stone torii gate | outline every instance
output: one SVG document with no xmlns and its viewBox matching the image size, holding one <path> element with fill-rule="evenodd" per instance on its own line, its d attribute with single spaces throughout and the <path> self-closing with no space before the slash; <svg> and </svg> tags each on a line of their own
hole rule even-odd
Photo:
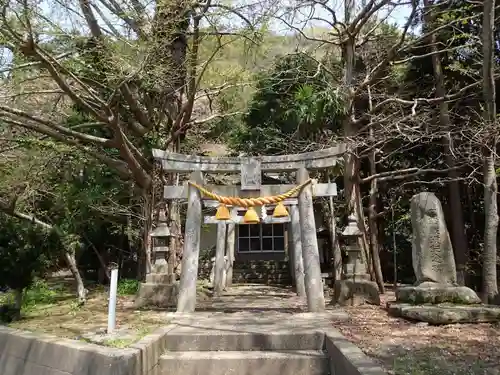
<svg viewBox="0 0 500 375">
<path fill-rule="evenodd" d="M 292 155 L 249 157 L 206 157 L 171 153 L 160 150 L 153 150 L 153 156 L 162 163 L 162 170 L 167 173 L 191 173 L 190 181 L 182 186 L 164 186 L 164 196 L 165 200 L 188 199 L 181 275 L 177 303 L 177 312 L 194 312 L 196 303 L 198 270 L 202 217 L 202 203 L 207 207 L 213 207 L 218 203 L 207 196 L 206 191 L 222 197 L 266 197 L 283 194 L 295 188 L 295 185 L 261 185 L 262 172 L 296 172 L 297 184 L 303 184 L 297 198 L 289 198 L 282 200 L 283 205 L 290 207 L 291 217 L 267 217 L 263 222 L 291 222 L 292 230 L 292 252 L 294 263 L 294 272 L 298 295 L 305 293 L 309 311 L 318 312 L 325 310 L 324 294 L 320 266 L 320 261 L 312 196 L 320 197 L 337 196 L 336 184 L 330 183 L 308 184 L 309 176 L 308 170 L 323 169 L 333 167 L 346 150 L 344 144 L 318 151 Z M 235 215 L 236 207 L 233 207 L 231 216 L 226 220 L 217 222 L 219 240 L 216 247 L 215 282 L 216 289 L 221 287 L 224 263 L 225 237 L 227 222 L 234 227 L 235 223 L 242 224 L 242 218 Z M 203 173 L 241 173 L 241 186 L 204 185 Z M 215 223 L 214 219 L 208 218 L 204 222 Z"/>
</svg>

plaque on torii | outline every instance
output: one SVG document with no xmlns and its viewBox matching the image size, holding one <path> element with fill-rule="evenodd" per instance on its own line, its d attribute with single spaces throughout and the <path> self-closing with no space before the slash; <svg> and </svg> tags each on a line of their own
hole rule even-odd
<svg viewBox="0 0 500 375">
<path fill-rule="evenodd" d="M 259 221 L 266 223 L 290 222 L 293 240 L 294 275 L 298 294 L 307 297 L 308 309 L 312 312 L 324 311 L 325 306 L 312 198 L 337 196 L 337 188 L 335 183 L 309 183 L 309 170 L 325 169 L 335 166 L 345 151 L 345 145 L 341 145 L 313 152 L 289 155 L 249 157 L 211 157 L 170 153 L 160 150 L 153 150 L 153 156 L 161 162 L 163 171 L 167 173 L 182 173 L 191 172 L 190 180 L 181 186 L 164 186 L 164 198 L 168 200 L 177 199 L 188 200 L 185 229 L 184 247 L 177 305 L 177 312 L 194 312 L 196 304 L 196 286 L 197 282 L 201 227 L 202 223 L 210 223 L 217 224 L 217 238 L 225 238 L 228 226 L 246 223 L 236 212 L 246 207 L 231 207 L 231 217 L 223 221 L 212 216 L 202 217 L 202 204 L 208 207 L 215 207 L 221 203 L 206 196 L 201 190 L 222 197 L 256 198 L 274 196 L 284 194 L 302 184 L 298 196 L 284 199 L 282 203 L 290 209 L 290 216 L 284 217 L 268 216 Z M 241 186 L 204 185 L 203 172 L 208 173 L 240 173 Z M 272 185 L 262 185 L 262 172 L 296 172 L 297 185 L 276 184 Z M 225 243 L 218 241 L 216 249 L 214 284 L 215 293 L 220 294 L 222 289 L 225 249 Z"/>
</svg>

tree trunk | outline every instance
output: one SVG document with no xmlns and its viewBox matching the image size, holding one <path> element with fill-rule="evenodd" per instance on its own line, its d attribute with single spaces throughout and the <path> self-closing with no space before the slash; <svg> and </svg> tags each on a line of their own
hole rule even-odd
<svg viewBox="0 0 500 375">
<path fill-rule="evenodd" d="M 379 253 L 378 230 L 376 206 L 377 206 L 377 180 L 373 179 L 371 182 L 369 202 L 369 222 L 370 244 L 371 255 L 375 279 L 381 294 L 385 294 L 385 289 Z M 370 161 L 372 171 L 371 172 L 372 174 L 376 174 L 374 156 Z"/>
<path fill-rule="evenodd" d="M 347 148 L 344 158 L 345 162 L 344 183 L 344 194 L 346 201 L 346 215 L 354 213 L 360 230 L 363 234 L 361 239 L 359 245 L 362 250 L 362 258 L 373 277 L 373 268 L 368 260 L 368 242 L 366 236 L 366 231 L 363 208 L 362 206 L 359 181 L 359 161 L 356 155 L 356 145 L 353 138 L 355 137 L 356 133 L 354 122 L 354 99 L 352 89 L 354 78 L 355 56 L 355 38 L 350 35 L 346 37 L 342 46 L 344 69 L 344 84 L 347 96 L 346 105 L 347 115 L 343 122 L 343 127 L 344 135 L 346 140 Z M 345 20 L 346 25 L 348 28 L 355 8 L 355 0 L 345 0 L 344 4 Z"/>
<path fill-rule="evenodd" d="M 169 227 L 171 235 L 169 245 L 168 272 L 173 275 L 177 274 L 180 270 L 179 263 L 180 258 L 179 256 L 182 251 L 179 245 L 179 239 L 181 235 L 180 217 L 179 206 L 178 201 L 170 201 L 169 204 L 169 217 L 170 227 Z"/>
<path fill-rule="evenodd" d="M 169 118 L 162 122 L 160 132 L 164 139 L 170 139 L 171 143 L 160 147 L 172 152 L 180 152 L 180 137 L 182 132 L 178 133 L 182 127 L 190 118 L 191 112 L 185 104 L 190 103 L 194 100 L 194 93 L 187 91 L 187 96 L 191 96 L 184 104 L 183 101 L 186 91 L 187 66 L 196 66 L 196 61 L 188 61 L 187 54 L 188 41 L 186 36 L 190 25 L 191 10 L 189 5 L 181 1 L 175 0 L 168 2 L 157 2 L 153 26 L 153 37 L 156 42 L 151 53 L 150 65 L 146 70 L 157 71 L 159 67 L 164 67 L 164 78 L 159 83 L 154 73 L 151 78 L 156 84 L 154 88 L 156 100 L 156 105 L 160 108 L 166 108 Z M 181 265 L 179 264 L 182 248 L 180 239 L 181 231 L 179 204 L 175 201 L 168 202 L 169 227 L 171 234 L 169 245 L 168 272 L 179 273 Z M 178 175 L 171 173 L 168 179 L 172 184 L 178 181 Z M 157 197 L 157 201 L 163 200 L 163 195 Z M 195 75 L 195 70 L 189 73 Z M 190 77 L 193 81 L 197 77 Z"/>
<path fill-rule="evenodd" d="M 169 210 L 169 227 L 171 235 L 169 246 L 169 252 L 168 267 L 169 273 L 180 275 L 181 269 L 180 260 L 182 256 L 182 247 L 180 243 L 180 239 L 182 236 L 181 230 L 182 230 L 181 224 L 180 209 L 179 202 L 175 200 L 171 200 L 168 204 Z M 175 186 L 179 185 L 179 174 L 171 173 L 168 180 L 170 184 Z M 171 149 L 171 152 L 180 152 L 180 142 L 176 141 Z"/>
<path fill-rule="evenodd" d="M 15 312 L 12 316 L 13 321 L 18 320 L 21 318 L 21 312 L 23 300 L 23 288 L 17 288 L 13 290 L 14 294 L 14 304 Z"/>
<path fill-rule="evenodd" d="M 487 134 L 493 134 L 486 140 L 483 152 L 484 156 L 484 195 L 485 217 L 484 249 L 483 256 L 483 289 L 482 298 L 485 303 L 492 301 L 498 294 L 496 265 L 497 251 L 497 242 L 498 218 L 497 195 L 498 191 L 495 167 L 496 135 L 496 105 L 494 71 L 494 28 L 495 12 L 494 10 L 495 0 L 485 0 L 483 3 L 483 33 L 482 37 L 483 47 L 483 90 L 484 110 L 483 119 Z"/>
<path fill-rule="evenodd" d="M 336 221 L 333 201 L 333 197 L 329 197 L 329 219 L 330 239 L 332 248 L 333 256 L 333 273 L 334 281 L 341 280 L 342 268 L 342 254 L 337 236 L 336 229 Z"/>
<path fill-rule="evenodd" d="M 144 280 L 146 275 L 150 273 L 152 268 L 152 258 L 151 254 L 152 244 L 152 237 L 151 237 L 153 226 L 153 202 L 152 189 L 143 192 L 142 199 L 142 208 L 141 206 L 143 220 L 142 235 L 142 244 L 138 256 L 138 280 Z"/>
<path fill-rule="evenodd" d="M 69 250 L 65 252 L 65 258 L 67 262 L 69 268 L 75 280 L 77 289 L 77 294 L 78 302 L 81 304 L 85 303 L 86 299 L 86 291 L 83 279 L 78 269 L 74 250 Z"/>
<path fill-rule="evenodd" d="M 482 273 L 483 279 L 483 294 L 482 298 L 484 303 L 488 303 L 494 299 L 498 293 L 497 278 L 497 274 L 496 270 L 497 264 L 497 240 L 498 218 L 497 198 L 498 190 L 495 169 L 495 158 L 493 153 L 484 157 L 484 195 L 485 217 L 484 247 L 483 256 L 483 268 Z"/>
<path fill-rule="evenodd" d="M 463 216 L 463 206 L 461 200 L 460 189 L 460 185 L 457 179 L 458 177 L 456 171 L 452 170 L 448 175 L 451 180 L 449 184 L 449 194 L 451 215 L 452 219 L 451 236 L 453 246 L 455 254 L 456 267 L 457 271 L 457 281 L 459 285 L 466 285 L 468 277 L 467 270 L 467 264 L 469 256 L 468 242 L 465 233 L 465 226 Z M 445 145 L 446 160 L 449 168 L 455 168 L 455 160 L 451 155 L 449 146 L 452 141 L 449 139 L 445 140 L 446 146 Z"/>
<path fill-rule="evenodd" d="M 455 160 L 452 154 L 453 141 L 450 135 L 452 129 L 449 111 L 448 102 L 442 101 L 439 105 L 439 120 L 445 134 L 442 141 L 447 164 L 451 171 L 447 174 L 450 179 L 449 188 L 449 197 L 452 222 L 451 235 L 455 256 L 457 271 L 457 280 L 460 285 L 465 285 L 466 273 L 466 265 L 468 257 L 468 249 L 463 216 L 463 210 L 460 193 L 460 186 L 458 180 L 458 175 L 455 169 Z M 435 82 L 435 97 L 444 97 L 446 94 L 443 71 L 438 46 L 438 40 L 435 32 L 430 35 L 430 43 Z M 425 16 L 426 27 L 431 31 L 434 27 L 433 23 L 435 18 L 431 9 L 432 5 L 429 0 L 424 0 L 424 6 L 426 7 Z"/>
<path fill-rule="evenodd" d="M 380 249 L 378 239 L 379 236 L 377 218 L 377 179 L 375 178 L 371 180 L 369 200 L 369 208 L 368 212 L 369 218 L 370 248 L 375 280 L 379 288 L 380 294 L 385 294 L 385 289 L 380 259 Z M 370 166 L 370 175 L 376 175 L 376 148 L 370 154 L 369 158 Z M 370 87 L 368 87 L 369 105 L 370 112 L 372 109 L 372 99 Z M 374 144 L 374 132 L 373 127 L 370 127 L 369 133 L 371 142 Z"/>
</svg>

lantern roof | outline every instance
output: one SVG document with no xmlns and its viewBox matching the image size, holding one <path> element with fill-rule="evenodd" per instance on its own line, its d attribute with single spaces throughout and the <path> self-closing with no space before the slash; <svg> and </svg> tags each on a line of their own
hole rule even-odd
<svg viewBox="0 0 500 375">
<path fill-rule="evenodd" d="M 151 236 L 156 238 L 159 237 L 169 237 L 171 234 L 168 225 L 165 223 L 161 223 L 152 231 Z"/>
<path fill-rule="evenodd" d="M 348 218 L 348 223 L 346 227 L 342 233 L 343 236 L 349 236 L 353 237 L 355 236 L 357 237 L 362 235 L 362 233 L 359 229 L 356 218 L 354 214 L 350 214 Z"/>
</svg>

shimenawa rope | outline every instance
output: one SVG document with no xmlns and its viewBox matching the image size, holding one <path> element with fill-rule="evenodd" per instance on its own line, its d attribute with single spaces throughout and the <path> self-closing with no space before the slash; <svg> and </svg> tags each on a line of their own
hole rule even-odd
<svg viewBox="0 0 500 375">
<path fill-rule="evenodd" d="M 292 196 L 299 191 L 312 182 L 312 179 L 308 179 L 308 180 L 284 193 L 279 195 L 264 197 L 249 198 L 231 197 L 221 196 L 208 190 L 197 184 L 191 181 L 188 181 L 188 185 L 189 184 L 197 189 L 204 195 L 223 204 L 228 205 L 242 207 L 247 208 L 256 206 L 261 205 L 278 203 Z"/>
</svg>

